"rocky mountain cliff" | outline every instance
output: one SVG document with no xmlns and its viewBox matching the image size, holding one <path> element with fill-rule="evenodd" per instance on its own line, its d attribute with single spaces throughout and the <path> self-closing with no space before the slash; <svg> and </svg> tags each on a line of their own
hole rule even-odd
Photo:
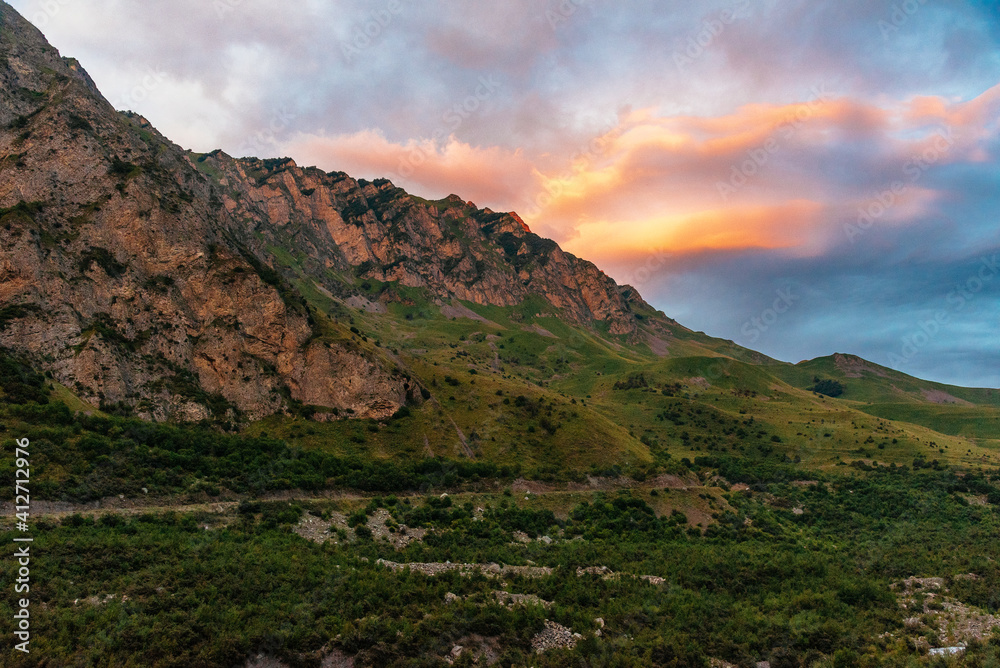
<svg viewBox="0 0 1000 668">
<path fill-rule="evenodd" d="M 183 151 L 160 136 L 141 118 L 116 112 L 98 93 L 77 63 L 61 58 L 39 33 L 4 3 L 0 6 L 0 253 L 0 344 L 28 354 L 57 379 L 96 404 L 124 403 L 153 419 L 255 418 L 301 403 L 354 411 L 358 415 L 386 416 L 414 398 L 412 382 L 382 354 L 325 330 L 297 295 L 268 267 L 243 211 L 228 212 L 219 189 L 193 166 Z"/>
<path fill-rule="evenodd" d="M 235 159 L 220 153 L 191 155 L 165 139 L 140 116 L 114 111 L 79 64 L 61 57 L 39 32 L 5 3 L 0 2 L 0 344 L 26 354 L 51 376 L 95 404 L 126 407 L 149 419 L 254 419 L 287 409 L 382 418 L 420 397 L 419 381 L 387 354 L 308 304 L 291 282 L 294 278 L 279 256 L 301 257 L 301 269 L 334 299 L 349 301 L 358 281 L 375 280 L 424 289 L 434 298 L 503 306 L 518 305 L 531 295 L 543 299 L 560 318 L 583 327 L 601 323 L 607 333 L 640 339 L 636 310 L 653 312 L 632 288 L 618 286 L 597 268 L 530 232 L 518 216 L 481 209 L 454 196 L 435 203 L 419 199 L 383 180 L 370 183 L 281 160 Z"/>
<path fill-rule="evenodd" d="M 628 286 L 621 287 L 591 263 L 564 252 L 555 242 L 534 235 L 516 214 L 481 209 L 455 195 L 434 203 L 410 195 L 387 180 L 358 181 L 341 172 L 326 173 L 316 168 L 299 168 L 293 160 L 234 159 L 218 151 L 196 158 L 203 171 L 214 176 L 224 191 L 225 208 L 232 213 L 246 205 L 255 210 L 256 231 L 273 245 L 300 252 L 319 263 L 308 273 L 321 281 L 329 269 L 361 278 L 424 288 L 440 299 L 458 299 L 485 305 L 513 306 L 533 295 L 543 298 L 567 321 L 584 326 L 603 320 L 612 334 L 634 335 L 638 325 L 630 301 L 647 311 L 652 309 Z M 325 281 L 329 289 L 336 289 L 336 282 Z"/>
</svg>

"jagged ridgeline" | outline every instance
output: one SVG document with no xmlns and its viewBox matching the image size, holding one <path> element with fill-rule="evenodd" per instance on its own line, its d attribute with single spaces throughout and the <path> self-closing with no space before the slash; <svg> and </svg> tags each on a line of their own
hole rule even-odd
<svg viewBox="0 0 1000 668">
<path fill-rule="evenodd" d="M 221 153 L 190 155 L 162 136 L 142 117 L 113 110 L 78 63 L 61 57 L 32 26 L 3 3 L 0 45 L 0 280 L 0 343 L 20 352 L 90 403 L 155 419 L 247 421 L 286 411 L 383 418 L 423 401 L 422 383 L 400 359 L 352 332 L 351 315 L 361 303 L 372 311 L 422 298 L 438 313 L 462 302 L 539 311 L 583 328 L 637 341 L 644 339 L 642 315 L 654 313 L 633 290 L 620 288 L 593 265 L 562 252 L 555 243 L 532 234 L 517 216 L 480 209 L 455 197 L 432 203 L 410 195 L 386 181 L 363 182 L 342 174 L 299 168 L 290 160 L 233 159 Z M 372 306 L 365 287 L 374 280 L 384 287 Z"/>
<path fill-rule="evenodd" d="M 655 473 L 713 464 L 748 453 L 824 466 L 860 461 L 987 462 L 1000 435 L 997 393 L 931 384 L 844 354 L 792 365 L 683 327 L 646 303 L 634 287 L 618 285 L 596 267 L 531 232 L 517 215 L 479 207 L 455 195 L 433 202 L 408 193 L 384 179 L 370 182 L 281 159 L 235 158 L 220 151 L 193 153 L 174 145 L 139 115 L 113 110 L 78 63 L 61 57 L 30 24 L 0 2 L 0 347 L 45 376 L 48 392 L 85 412 L 99 411 L 157 421 L 210 422 L 341 456 L 417 461 L 427 457 L 464 458 L 523 468 L 537 477 L 576 476 L 582 471 Z"/>
</svg>

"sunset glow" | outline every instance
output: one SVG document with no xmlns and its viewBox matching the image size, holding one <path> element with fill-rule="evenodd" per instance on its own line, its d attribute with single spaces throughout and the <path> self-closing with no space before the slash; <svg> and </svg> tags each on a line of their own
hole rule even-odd
<svg viewBox="0 0 1000 668">
<path fill-rule="evenodd" d="M 850 349 L 885 364 L 924 315 L 937 309 L 955 283 L 997 249 L 997 133 L 1000 114 L 1000 35 L 995 5 L 984 3 L 918 3 L 912 14 L 893 14 L 894 2 L 701 2 L 669 8 L 647 1 L 625 10 L 589 0 L 540 4 L 524 0 L 491 7 L 440 0 L 418 10 L 405 3 L 387 21 L 374 23 L 371 3 L 340 2 L 336 11 L 314 2 L 304 11 L 268 8 L 270 3 L 157 2 L 103 12 L 67 5 L 52 13 L 38 0 L 13 3 L 71 56 L 85 57 L 91 73 L 114 103 L 145 113 L 162 132 L 199 152 L 219 147 L 234 155 L 291 156 L 298 162 L 365 178 L 385 178 L 421 197 L 440 198 L 454 192 L 482 207 L 518 212 L 532 228 L 625 281 L 658 252 L 671 256 L 640 288 L 649 301 L 696 328 L 737 341 L 742 324 L 785 285 L 809 295 L 759 345 L 768 353 L 790 361 Z M 997 292 L 988 289 L 927 347 L 927 352 L 907 359 L 907 372 L 963 383 L 1000 385 L 995 342 Z M 166 36 L 179 26 L 203 47 L 192 53 Z M 837 328 L 816 324 L 836 314 Z"/>
</svg>

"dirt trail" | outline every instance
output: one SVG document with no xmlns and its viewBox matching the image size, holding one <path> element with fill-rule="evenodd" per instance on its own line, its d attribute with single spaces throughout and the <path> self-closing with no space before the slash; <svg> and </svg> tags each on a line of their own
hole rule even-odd
<svg viewBox="0 0 1000 668">
<path fill-rule="evenodd" d="M 115 513 L 126 515 L 173 512 L 205 512 L 223 514 L 235 511 L 240 500 L 228 500 L 193 502 L 167 498 L 142 498 L 108 497 L 95 502 L 77 503 L 34 499 L 31 504 L 30 516 L 34 519 L 42 517 L 60 518 L 74 514 L 82 514 L 96 516 Z M 695 480 L 686 480 L 670 476 L 661 476 L 643 483 L 623 478 L 607 479 L 591 479 L 585 484 L 575 483 L 555 484 L 534 482 L 518 478 L 511 486 L 515 493 L 529 492 L 537 496 L 555 496 L 585 492 L 652 489 L 672 487 L 690 491 L 709 488 L 700 486 Z M 320 501 L 364 501 L 379 495 L 336 490 L 331 490 L 320 494 L 308 494 L 292 491 L 280 491 L 252 498 L 257 501 L 315 502 Z M 0 506 L 0 521 L 14 519 L 15 507 L 12 502 L 2 502 Z M 497 494 L 501 491 L 500 487 L 491 490 L 447 492 L 455 498 L 476 494 Z M 395 493 L 398 498 L 422 499 L 427 496 L 426 492 Z"/>
<path fill-rule="evenodd" d="M 235 509 L 240 502 L 232 500 L 199 502 L 193 503 L 160 498 L 147 500 L 112 497 L 89 503 L 72 503 L 39 500 L 31 502 L 31 518 L 48 517 L 63 517 L 75 514 L 100 515 L 116 513 L 126 515 L 132 515 L 145 513 L 186 512 L 195 512 L 226 513 Z M 261 501 L 300 501 L 361 500 L 369 497 L 358 494 L 337 492 L 324 495 L 309 495 L 289 493 L 279 493 L 254 498 Z M 12 518 L 15 511 L 14 504 L 5 502 L 0 505 L 0 518 Z"/>
<path fill-rule="evenodd" d="M 470 460 L 475 460 L 476 458 L 475 454 L 469 445 L 465 436 L 452 417 L 448 417 L 456 431 L 462 446 L 463 451 Z"/>
</svg>

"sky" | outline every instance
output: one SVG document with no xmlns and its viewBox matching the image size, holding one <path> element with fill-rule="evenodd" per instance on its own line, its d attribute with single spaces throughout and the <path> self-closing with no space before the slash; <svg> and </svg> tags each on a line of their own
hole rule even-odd
<svg viewBox="0 0 1000 668">
<path fill-rule="evenodd" d="M 78 58 L 116 108 L 138 111 L 179 145 L 202 153 L 219 147 L 235 156 L 279 157 L 368 179 L 383 177 L 428 199 L 456 193 L 482 207 L 518 212 L 534 230 L 593 262 L 683 324 L 792 362 L 842 351 L 916 376 L 960 385 L 1000 387 L 1000 140 L 1000 10 L 997 3 L 938 0 L 511 0 L 501 3 L 416 0 L 143 0 L 10 0 L 64 55 Z"/>
</svg>

